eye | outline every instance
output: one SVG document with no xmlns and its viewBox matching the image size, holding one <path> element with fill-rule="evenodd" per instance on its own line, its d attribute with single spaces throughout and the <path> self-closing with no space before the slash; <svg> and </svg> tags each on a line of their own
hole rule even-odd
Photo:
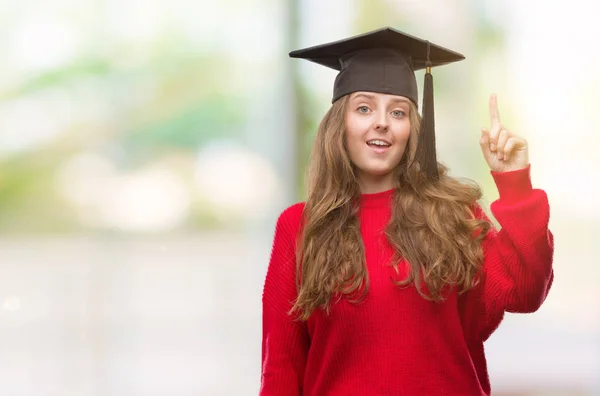
<svg viewBox="0 0 600 396">
<path fill-rule="evenodd" d="M 397 118 L 400 118 L 406 115 L 406 113 L 402 110 L 395 110 L 391 112 L 392 115 Z"/>
<path fill-rule="evenodd" d="M 370 110 L 368 106 L 361 106 L 357 108 L 358 113 L 367 114 L 371 111 Z"/>
</svg>

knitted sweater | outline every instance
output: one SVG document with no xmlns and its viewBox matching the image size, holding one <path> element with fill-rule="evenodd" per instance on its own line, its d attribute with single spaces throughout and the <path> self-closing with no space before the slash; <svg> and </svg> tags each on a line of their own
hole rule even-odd
<svg viewBox="0 0 600 396">
<path fill-rule="evenodd" d="M 499 199 L 491 203 L 491 211 L 501 226 L 500 230 L 491 229 L 483 242 L 484 262 L 478 286 L 460 295 L 454 290 L 442 304 L 426 300 L 420 296 L 414 287 L 400 288 L 390 280 L 399 277 L 389 265 L 393 252 L 382 231 L 390 220 L 392 191 L 361 195 L 359 218 L 370 284 L 366 298 L 356 305 L 344 299 L 333 303 L 329 315 L 317 309 L 306 322 L 295 321 L 287 314 L 296 295 L 295 277 L 296 269 L 295 252 L 304 203 L 295 204 L 283 211 L 277 222 L 272 252 L 263 291 L 263 320 L 261 396 L 353 396 L 400 395 L 413 396 L 436 395 L 490 395 L 490 386 L 483 344 L 501 322 L 505 312 L 528 313 L 536 311 L 545 299 L 552 283 L 553 236 L 548 228 L 549 206 L 545 191 L 531 188 L 529 167 L 522 170 L 492 174 L 499 191 Z M 485 218 L 484 212 L 478 207 L 478 216 Z"/>
</svg>

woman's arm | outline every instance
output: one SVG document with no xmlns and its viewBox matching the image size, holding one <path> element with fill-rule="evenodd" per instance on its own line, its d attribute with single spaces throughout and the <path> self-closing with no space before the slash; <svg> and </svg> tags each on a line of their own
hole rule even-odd
<svg viewBox="0 0 600 396">
<path fill-rule="evenodd" d="M 304 377 L 304 373 L 309 345 L 309 338 L 305 322 L 296 321 L 289 313 L 297 293 L 295 280 L 296 270 L 296 238 L 301 218 L 303 205 L 297 204 L 285 210 L 278 219 L 276 228 L 271 256 L 265 281 L 262 300 L 263 308 L 262 368 L 260 396 L 275 396 L 300 395 Z"/>
<path fill-rule="evenodd" d="M 507 172 L 492 172 L 501 197 L 491 205 L 492 212 L 501 226 L 501 230 L 490 229 L 483 242 L 484 258 L 479 295 L 484 313 L 480 335 L 485 339 L 493 332 L 502 319 L 504 312 L 529 313 L 536 311 L 544 301 L 550 289 L 553 279 L 553 236 L 548 228 L 549 216 L 549 203 L 544 191 L 532 188 L 530 180 L 530 166 L 524 169 Z M 476 215 L 481 218 L 486 218 L 485 214 L 480 208 Z"/>
</svg>

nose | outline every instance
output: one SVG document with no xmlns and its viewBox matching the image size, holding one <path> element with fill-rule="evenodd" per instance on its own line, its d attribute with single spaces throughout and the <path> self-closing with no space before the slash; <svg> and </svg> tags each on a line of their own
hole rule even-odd
<svg viewBox="0 0 600 396">
<path fill-rule="evenodd" d="M 386 132 L 388 128 L 388 123 L 386 118 L 384 114 L 377 119 L 375 123 L 374 128 L 377 131 Z"/>
</svg>

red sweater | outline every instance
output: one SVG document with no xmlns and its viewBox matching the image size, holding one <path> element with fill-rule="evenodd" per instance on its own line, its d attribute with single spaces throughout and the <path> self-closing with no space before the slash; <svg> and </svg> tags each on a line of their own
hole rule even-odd
<svg viewBox="0 0 600 396">
<path fill-rule="evenodd" d="M 552 283 L 553 236 L 548 229 L 549 205 L 545 191 L 531 188 L 529 167 L 523 170 L 492 174 L 499 191 L 499 199 L 491 204 L 491 210 L 502 227 L 500 231 L 491 230 L 483 242 L 485 256 L 480 285 L 463 294 L 452 293 L 443 303 L 429 302 L 420 296 L 414 287 L 399 289 L 390 279 L 395 270 L 388 265 L 393 253 L 382 232 L 389 221 L 391 213 L 390 200 L 393 190 L 362 196 L 359 215 L 371 287 L 364 301 L 354 305 L 344 299 L 332 305 L 329 317 L 317 309 L 306 322 L 293 321 L 287 314 L 296 295 L 295 280 L 295 246 L 304 205 L 300 203 L 287 208 L 278 218 L 272 253 L 263 290 L 263 322 L 261 396 L 302 395 L 306 396 L 445 395 L 490 395 L 490 388 L 483 343 L 499 325 L 505 312 L 527 313 L 536 311 L 545 299 Z M 486 217 L 480 209 L 478 216 Z"/>
</svg>

